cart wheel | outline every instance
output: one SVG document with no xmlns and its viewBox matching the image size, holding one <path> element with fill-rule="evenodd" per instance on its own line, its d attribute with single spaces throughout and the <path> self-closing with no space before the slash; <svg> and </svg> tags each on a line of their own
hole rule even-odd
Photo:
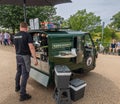
<svg viewBox="0 0 120 104">
<path fill-rule="evenodd" d="M 87 58 L 86 62 L 86 66 L 89 67 L 93 64 L 93 58 L 91 56 Z"/>
<path fill-rule="evenodd" d="M 84 68 L 82 70 L 83 73 L 87 73 L 94 69 L 95 67 L 95 61 L 92 56 L 90 56 L 86 58 L 85 61 Z"/>
</svg>

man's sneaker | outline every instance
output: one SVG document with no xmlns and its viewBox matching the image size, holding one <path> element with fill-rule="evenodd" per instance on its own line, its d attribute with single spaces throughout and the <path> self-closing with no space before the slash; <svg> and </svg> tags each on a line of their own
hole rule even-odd
<svg viewBox="0 0 120 104">
<path fill-rule="evenodd" d="M 15 90 L 16 92 L 20 91 L 20 87 L 16 87 Z"/>
<path fill-rule="evenodd" d="M 27 94 L 23 95 L 20 95 L 20 101 L 23 101 L 31 99 L 31 95 Z"/>
</svg>

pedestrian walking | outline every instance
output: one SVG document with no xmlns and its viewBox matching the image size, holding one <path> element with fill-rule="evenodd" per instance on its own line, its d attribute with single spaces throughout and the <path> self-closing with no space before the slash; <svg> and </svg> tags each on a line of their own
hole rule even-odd
<svg viewBox="0 0 120 104">
<path fill-rule="evenodd" d="M 100 50 L 99 51 L 100 53 L 104 53 L 104 47 L 100 42 L 99 48 Z"/>
<path fill-rule="evenodd" d="M 20 32 L 17 33 L 14 37 L 14 42 L 16 53 L 16 57 L 17 69 L 15 81 L 15 90 L 17 93 L 20 89 L 20 99 L 18 100 L 23 101 L 30 99 L 31 97 L 32 96 L 28 94 L 26 90 L 27 81 L 29 77 L 30 67 L 31 63 L 30 56 L 31 58 L 31 54 L 34 59 L 34 64 L 37 65 L 38 63 L 37 59 L 36 58 L 35 48 L 34 48 L 32 36 L 28 33 L 27 34 L 28 28 L 28 27 L 27 23 L 23 22 L 21 23 L 20 24 Z"/>
<path fill-rule="evenodd" d="M 9 41 L 10 35 L 8 32 L 5 32 L 4 35 L 4 45 L 6 45 L 4 46 L 9 45 Z"/>
</svg>

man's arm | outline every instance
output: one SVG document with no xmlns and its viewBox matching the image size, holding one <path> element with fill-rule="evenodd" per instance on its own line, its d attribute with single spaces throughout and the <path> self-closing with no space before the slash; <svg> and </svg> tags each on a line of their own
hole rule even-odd
<svg viewBox="0 0 120 104">
<path fill-rule="evenodd" d="M 37 65 L 38 63 L 36 56 L 35 48 L 34 47 L 32 43 L 29 43 L 28 45 L 33 58 L 34 58 L 34 65 Z"/>
</svg>

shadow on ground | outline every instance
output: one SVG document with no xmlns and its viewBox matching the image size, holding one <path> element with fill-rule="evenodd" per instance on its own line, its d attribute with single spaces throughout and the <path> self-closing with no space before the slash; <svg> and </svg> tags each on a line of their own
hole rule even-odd
<svg viewBox="0 0 120 104">
<path fill-rule="evenodd" d="M 97 73 L 93 72 L 91 72 L 85 76 L 83 75 L 76 74 L 74 77 L 75 78 L 79 78 L 86 81 L 87 82 L 87 86 L 86 87 L 84 97 L 75 102 L 72 102 L 72 104 L 119 104 L 120 100 L 120 91 L 118 87 L 110 80 Z M 32 99 L 28 101 L 23 102 L 22 104 L 56 104 L 56 103 L 52 96 L 53 94 L 53 87 L 46 88 L 39 84 L 37 82 L 30 78 L 28 84 L 27 88 L 28 88 L 29 93 L 32 94 Z M 14 92 L 14 88 L 11 90 L 13 90 L 7 97 L 0 102 L 0 104 L 21 104 L 21 102 L 19 102 L 19 94 Z"/>
</svg>

